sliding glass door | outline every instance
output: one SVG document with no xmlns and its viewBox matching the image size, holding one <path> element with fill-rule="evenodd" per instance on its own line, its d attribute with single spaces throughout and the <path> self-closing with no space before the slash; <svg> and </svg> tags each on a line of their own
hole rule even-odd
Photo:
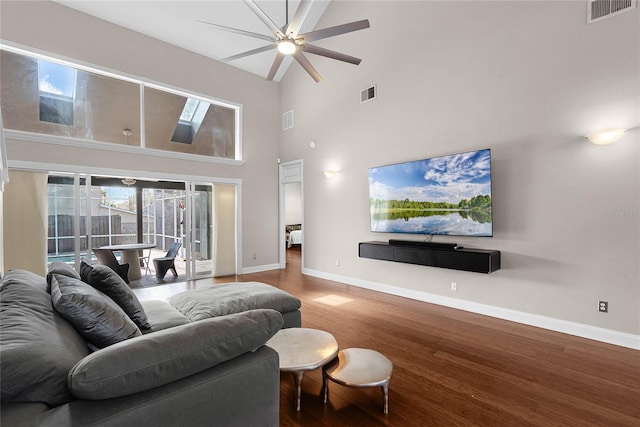
<svg viewBox="0 0 640 427">
<path fill-rule="evenodd" d="M 79 270 L 80 259 L 90 257 L 91 253 L 88 249 L 91 236 L 91 215 L 87 216 L 87 196 L 89 188 L 88 184 L 89 180 L 86 175 L 74 174 L 70 175 L 49 175 L 47 187 L 47 222 L 48 226 L 47 239 L 47 264 L 57 261 L 71 263 Z"/>
<path fill-rule="evenodd" d="M 187 212 L 191 212 L 187 217 L 187 228 L 192 231 L 186 234 L 187 245 L 187 270 L 190 276 L 194 278 L 203 277 L 210 277 L 214 275 L 212 247 L 213 235 L 212 215 L 213 207 L 212 197 L 213 189 L 213 185 L 205 183 L 195 183 L 191 182 L 187 184 Z"/>
<path fill-rule="evenodd" d="M 176 266 L 181 274 L 185 274 L 184 280 L 235 274 L 237 269 L 236 218 L 237 185 L 233 184 L 215 184 L 203 182 L 138 181 L 124 185 L 119 178 L 101 177 L 78 174 L 49 174 L 47 189 L 48 221 L 47 262 L 62 261 L 79 267 L 80 259 L 92 259 L 91 247 L 142 243 L 156 245 L 152 250 L 154 257 L 163 256 L 175 241 L 182 246 L 176 258 Z"/>
<path fill-rule="evenodd" d="M 185 248 L 184 243 L 186 226 L 185 222 L 186 210 L 185 202 L 186 196 L 186 192 L 184 189 L 184 184 L 180 183 L 181 189 L 166 189 L 168 188 L 155 189 L 146 197 L 149 201 L 148 208 L 145 207 L 149 213 L 147 224 L 143 229 L 151 234 L 144 236 L 148 243 L 155 243 L 157 248 L 164 251 L 168 251 L 173 242 L 177 242 L 181 243 L 181 248 L 179 252 L 179 257 L 184 259 Z M 150 223 L 154 223 L 153 227 Z"/>
<path fill-rule="evenodd" d="M 187 213 L 189 211 L 187 227 L 191 232 L 186 234 L 187 246 L 187 270 L 190 277 L 194 278 L 230 275 L 236 273 L 236 186 L 232 185 L 191 182 L 187 184 Z"/>
</svg>

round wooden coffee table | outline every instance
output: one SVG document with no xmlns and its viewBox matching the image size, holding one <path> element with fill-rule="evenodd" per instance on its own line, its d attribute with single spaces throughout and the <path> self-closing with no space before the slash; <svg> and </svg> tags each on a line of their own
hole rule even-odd
<svg viewBox="0 0 640 427">
<path fill-rule="evenodd" d="M 324 401 L 326 405 L 328 398 L 328 379 L 344 386 L 359 388 L 381 386 L 383 397 L 383 409 L 385 414 L 387 414 L 389 405 L 388 390 L 390 379 L 393 372 L 393 364 L 387 357 L 374 350 L 359 348 L 350 348 L 338 352 L 338 358 L 323 367 L 323 379 Z"/>
<path fill-rule="evenodd" d="M 289 328 L 278 331 L 266 344 L 278 352 L 280 361 L 280 368 L 281 372 L 290 372 L 294 374 L 296 390 L 296 410 L 300 411 L 300 404 L 301 386 L 303 378 L 305 372 L 314 370 L 326 364 L 334 359 L 338 353 L 338 345 L 334 337 L 330 333 L 320 330 L 305 328 Z"/>
</svg>

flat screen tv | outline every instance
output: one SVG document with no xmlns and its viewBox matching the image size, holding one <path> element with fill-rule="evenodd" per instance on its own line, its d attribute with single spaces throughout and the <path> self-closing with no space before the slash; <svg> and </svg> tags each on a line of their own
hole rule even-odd
<svg viewBox="0 0 640 427">
<path fill-rule="evenodd" d="M 492 236 L 491 153 L 489 149 L 475 151 L 377 167 L 369 168 L 370 215 L 371 231 L 375 232 L 438 235 L 467 236 Z"/>
</svg>

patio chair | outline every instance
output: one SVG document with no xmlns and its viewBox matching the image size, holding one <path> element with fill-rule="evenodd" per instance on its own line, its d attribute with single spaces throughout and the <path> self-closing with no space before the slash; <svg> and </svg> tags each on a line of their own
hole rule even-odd
<svg viewBox="0 0 640 427">
<path fill-rule="evenodd" d="M 144 250 L 140 251 L 141 255 L 139 257 L 140 268 L 145 268 L 145 275 L 149 273 L 150 271 L 150 260 L 152 249 L 149 249 L 147 255 L 144 254 Z"/>
<path fill-rule="evenodd" d="M 174 276 L 179 276 L 175 268 L 175 258 L 181 245 L 181 242 L 174 242 L 165 256 L 166 257 L 154 258 L 153 261 L 156 273 L 155 274 L 158 279 L 163 279 L 166 274 L 168 270 L 172 270 Z"/>
<path fill-rule="evenodd" d="M 92 248 L 98 260 L 98 262 L 109 267 L 113 270 L 127 283 L 129 283 L 128 275 L 129 267 L 130 267 L 128 263 L 120 264 L 116 258 L 112 250 L 108 249 Z"/>
</svg>

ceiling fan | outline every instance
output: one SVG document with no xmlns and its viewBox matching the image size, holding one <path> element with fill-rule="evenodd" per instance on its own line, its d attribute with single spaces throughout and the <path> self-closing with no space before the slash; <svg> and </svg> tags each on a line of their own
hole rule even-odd
<svg viewBox="0 0 640 427">
<path fill-rule="evenodd" d="M 212 26 L 222 30 L 271 42 L 268 45 L 222 59 L 223 62 L 227 62 L 270 50 L 277 49 L 277 53 L 266 79 L 272 81 L 286 55 L 290 55 L 300 64 L 315 81 L 318 82 L 323 79 L 302 52 L 323 56 L 357 65 L 361 62 L 361 59 L 331 50 L 309 44 L 311 42 L 371 27 L 367 19 L 299 34 L 303 22 L 313 4 L 313 0 L 301 0 L 293 19 L 289 23 L 288 14 L 288 0 L 286 2 L 286 23 L 281 29 L 273 21 L 260 7 L 254 0 L 242 0 L 252 11 L 269 29 L 274 34 L 270 36 L 252 32 L 203 21 L 197 21 Z"/>
</svg>

